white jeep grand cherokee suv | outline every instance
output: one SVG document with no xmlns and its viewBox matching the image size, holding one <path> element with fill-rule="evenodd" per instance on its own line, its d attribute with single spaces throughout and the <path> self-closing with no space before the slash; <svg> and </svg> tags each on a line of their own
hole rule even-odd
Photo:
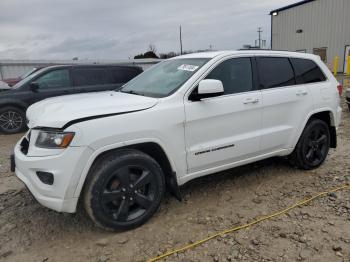
<svg viewBox="0 0 350 262">
<path fill-rule="evenodd" d="M 118 90 L 114 91 L 63 96 L 42 101 L 31 106 L 27 112 L 29 131 L 17 144 L 14 150 L 13 167 L 17 175 L 27 186 L 36 199 L 43 205 L 60 212 L 75 212 L 79 198 L 93 222 L 106 229 L 129 229 L 141 225 L 155 213 L 166 190 L 180 197 L 178 187 L 192 179 L 274 156 L 288 156 L 294 165 L 303 169 L 311 169 L 323 164 L 330 147 L 336 147 L 336 129 L 341 118 L 340 95 L 341 87 L 318 56 L 307 54 L 272 51 L 223 51 L 185 55 L 161 62 L 135 78 Z"/>
</svg>

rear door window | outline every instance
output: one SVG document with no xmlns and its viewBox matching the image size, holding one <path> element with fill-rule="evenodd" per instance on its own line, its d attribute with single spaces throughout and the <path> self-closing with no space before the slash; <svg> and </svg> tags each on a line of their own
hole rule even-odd
<svg viewBox="0 0 350 262">
<path fill-rule="evenodd" d="M 293 58 L 291 60 L 295 71 L 297 84 L 312 83 L 325 81 L 326 79 L 325 75 L 323 73 L 316 63 L 311 60 L 307 59 Z"/>
<path fill-rule="evenodd" d="M 74 82 L 76 86 L 81 86 L 100 85 L 107 84 L 107 73 L 105 68 L 78 68 L 74 70 Z"/>
<path fill-rule="evenodd" d="M 114 84 L 122 84 L 126 83 L 135 77 L 140 73 L 140 71 L 134 68 L 120 67 L 114 67 L 112 68 L 111 69 L 111 83 Z"/>
<path fill-rule="evenodd" d="M 294 85 L 296 84 L 293 69 L 290 62 L 288 58 L 278 57 L 257 57 L 258 64 L 258 68 L 260 84 L 261 88 L 264 89 Z"/>
</svg>

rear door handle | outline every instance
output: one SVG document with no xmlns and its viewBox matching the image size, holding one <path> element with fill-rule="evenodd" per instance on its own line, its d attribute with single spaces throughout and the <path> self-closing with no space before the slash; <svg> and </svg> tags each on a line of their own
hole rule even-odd
<svg viewBox="0 0 350 262">
<path fill-rule="evenodd" d="M 259 99 L 257 98 L 246 98 L 243 102 L 243 104 L 254 104 L 259 102 Z"/>
<path fill-rule="evenodd" d="M 307 95 L 309 93 L 305 90 L 300 90 L 296 92 L 296 95 L 299 96 Z"/>
</svg>

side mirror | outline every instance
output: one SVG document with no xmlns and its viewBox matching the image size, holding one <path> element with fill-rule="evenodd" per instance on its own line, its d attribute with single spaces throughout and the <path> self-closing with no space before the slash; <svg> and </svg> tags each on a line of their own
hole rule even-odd
<svg viewBox="0 0 350 262">
<path fill-rule="evenodd" d="M 198 90 L 196 93 L 192 93 L 190 97 L 191 101 L 198 101 L 204 98 L 207 98 L 219 96 L 224 94 L 224 90 L 222 82 L 220 80 L 210 79 L 205 79 L 200 81 L 198 86 Z"/>
<path fill-rule="evenodd" d="M 32 91 L 35 92 L 39 89 L 39 83 L 35 82 L 31 82 L 29 86 Z"/>
</svg>

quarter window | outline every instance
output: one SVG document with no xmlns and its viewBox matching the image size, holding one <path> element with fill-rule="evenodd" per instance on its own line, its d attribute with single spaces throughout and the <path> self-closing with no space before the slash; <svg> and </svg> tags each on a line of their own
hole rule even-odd
<svg viewBox="0 0 350 262">
<path fill-rule="evenodd" d="M 214 69 L 205 79 L 214 79 L 219 80 L 222 82 L 224 89 L 224 94 L 229 94 L 245 92 L 252 91 L 253 89 L 252 73 L 251 58 L 233 58 L 223 62 Z"/>
<path fill-rule="evenodd" d="M 79 68 L 74 70 L 74 81 L 76 86 L 83 86 L 96 85 L 107 84 L 107 80 L 106 71 L 104 68 Z"/>
<path fill-rule="evenodd" d="M 35 82 L 39 84 L 39 88 L 42 89 L 58 88 L 63 87 L 69 87 L 71 84 L 70 80 L 69 71 L 68 69 L 61 69 L 57 70 L 51 71 L 47 73 L 35 80 Z"/>
<path fill-rule="evenodd" d="M 295 81 L 293 69 L 290 63 L 288 58 L 272 57 L 259 57 L 258 60 L 258 67 L 260 83 L 262 89 L 266 89 L 270 88 L 287 86 L 295 84 Z"/>
<path fill-rule="evenodd" d="M 321 70 L 317 65 L 316 63 L 311 60 L 307 59 L 292 58 L 291 60 L 295 71 L 296 79 L 297 84 L 312 83 L 324 81 L 326 80 L 326 78 Z"/>
</svg>

